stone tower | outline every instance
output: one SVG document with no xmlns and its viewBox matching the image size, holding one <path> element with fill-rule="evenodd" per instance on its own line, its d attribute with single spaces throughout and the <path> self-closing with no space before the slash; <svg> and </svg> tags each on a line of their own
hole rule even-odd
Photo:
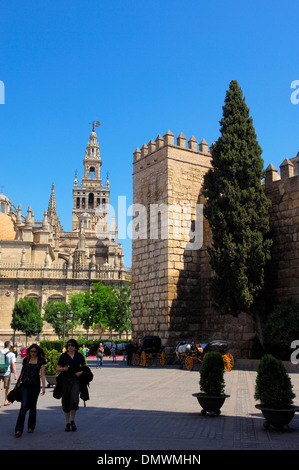
<svg viewBox="0 0 299 470">
<path fill-rule="evenodd" d="M 169 130 L 163 138 L 159 135 L 155 141 L 151 140 L 148 145 L 144 144 L 141 149 L 134 152 L 133 175 L 133 202 L 134 212 L 133 216 L 132 287 L 132 328 L 134 340 L 139 340 L 145 335 L 159 335 L 165 345 L 173 346 L 179 339 L 193 340 L 200 330 L 199 315 L 201 293 L 201 281 L 199 273 L 199 259 L 202 254 L 202 223 L 200 194 L 204 175 L 211 166 L 208 145 L 204 139 L 198 144 L 195 138 L 191 137 L 186 147 L 186 137 L 181 133 L 174 144 L 174 136 Z"/>
<path fill-rule="evenodd" d="M 108 227 L 108 212 L 110 192 L 108 176 L 104 187 L 103 185 L 100 170 L 102 163 L 97 135 L 93 129 L 90 135 L 90 140 L 87 145 L 86 150 L 85 157 L 83 161 L 84 169 L 84 175 L 80 186 L 78 185 L 77 174 L 76 174 L 74 183 L 73 192 L 72 231 L 76 230 L 82 225 L 86 231 L 100 232 L 107 233 Z"/>
</svg>

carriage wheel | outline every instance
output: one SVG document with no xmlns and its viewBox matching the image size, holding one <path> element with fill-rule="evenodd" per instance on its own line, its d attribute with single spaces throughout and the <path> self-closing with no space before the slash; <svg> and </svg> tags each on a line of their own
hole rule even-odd
<svg viewBox="0 0 299 470">
<path fill-rule="evenodd" d="M 160 356 L 160 364 L 163 368 L 164 367 L 166 362 L 166 358 L 165 351 L 162 351 L 161 355 Z"/>
<path fill-rule="evenodd" d="M 226 353 L 226 354 L 222 356 L 224 361 L 224 367 L 226 371 L 231 371 L 233 367 L 234 363 L 234 361 L 233 357 L 230 353 Z"/>
<path fill-rule="evenodd" d="M 141 356 L 141 363 L 144 368 L 146 365 L 146 355 L 144 351 L 142 351 Z"/>
<path fill-rule="evenodd" d="M 140 362 L 140 358 L 138 354 L 136 352 L 134 355 L 134 364 L 137 366 L 139 366 Z"/>
<path fill-rule="evenodd" d="M 193 367 L 194 363 L 193 365 L 193 360 L 191 356 L 187 356 L 185 360 L 185 363 L 186 369 L 192 371 Z"/>
</svg>

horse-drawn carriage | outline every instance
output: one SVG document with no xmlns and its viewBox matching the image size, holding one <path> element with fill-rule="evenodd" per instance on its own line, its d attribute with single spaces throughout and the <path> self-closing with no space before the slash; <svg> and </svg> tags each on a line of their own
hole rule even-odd
<svg viewBox="0 0 299 470">
<path fill-rule="evenodd" d="M 147 365 L 152 365 L 154 359 L 159 359 L 161 366 L 164 366 L 166 362 L 166 357 L 164 349 L 164 346 L 162 346 L 161 339 L 157 336 L 145 336 L 142 340 L 142 344 L 136 347 L 134 354 L 134 362 L 137 366 L 141 363 L 144 368 Z"/>
<path fill-rule="evenodd" d="M 220 340 L 215 340 L 205 344 L 198 344 L 182 342 L 179 342 L 176 347 L 175 352 L 177 356 L 181 363 L 184 362 L 186 369 L 191 371 L 196 363 L 201 363 L 205 354 L 210 351 L 216 351 L 221 353 L 223 358 L 224 363 L 224 367 L 226 371 L 231 371 L 234 364 L 234 360 L 232 355 L 228 352 L 228 347 L 227 342 Z"/>
<path fill-rule="evenodd" d="M 118 355 L 124 355 L 126 350 L 126 344 L 128 343 L 116 343 L 115 341 L 116 353 Z M 106 356 L 111 356 L 111 352 L 113 343 L 111 342 L 104 342 L 103 344 L 105 357 Z"/>
</svg>

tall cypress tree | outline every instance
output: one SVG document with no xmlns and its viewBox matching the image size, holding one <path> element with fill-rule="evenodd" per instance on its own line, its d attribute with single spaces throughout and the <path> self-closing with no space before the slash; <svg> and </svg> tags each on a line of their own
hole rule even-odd
<svg viewBox="0 0 299 470">
<path fill-rule="evenodd" d="M 242 312 L 248 312 L 256 314 L 254 307 L 257 299 L 264 287 L 266 265 L 269 260 L 272 242 L 269 233 L 269 212 L 270 202 L 266 196 L 262 186 L 263 168 L 262 151 L 258 143 L 252 120 L 241 89 L 237 81 L 232 80 L 226 95 L 220 131 L 221 135 L 211 149 L 212 161 L 212 168 L 205 176 L 203 189 L 206 202 L 204 213 L 209 223 L 212 233 L 212 244 L 208 249 L 213 275 L 210 280 L 211 294 L 216 309 L 221 313 L 237 316 Z"/>
</svg>

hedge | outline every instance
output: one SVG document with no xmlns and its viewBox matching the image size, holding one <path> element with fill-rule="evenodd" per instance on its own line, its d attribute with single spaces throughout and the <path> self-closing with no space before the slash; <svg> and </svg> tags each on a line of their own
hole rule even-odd
<svg viewBox="0 0 299 470">
<path fill-rule="evenodd" d="M 83 342 L 78 342 L 80 348 L 84 344 L 89 350 L 88 356 L 95 356 L 100 342 L 104 343 L 111 342 L 112 342 L 112 339 L 107 339 L 103 340 L 99 339 L 100 340 L 87 340 Z M 56 349 L 58 351 L 62 352 L 63 346 L 63 341 L 61 340 L 44 340 L 40 341 L 40 346 L 44 349 L 48 349 L 46 350 L 51 351 L 52 349 Z M 115 343 L 125 343 L 129 341 L 122 339 L 114 339 Z"/>
</svg>

